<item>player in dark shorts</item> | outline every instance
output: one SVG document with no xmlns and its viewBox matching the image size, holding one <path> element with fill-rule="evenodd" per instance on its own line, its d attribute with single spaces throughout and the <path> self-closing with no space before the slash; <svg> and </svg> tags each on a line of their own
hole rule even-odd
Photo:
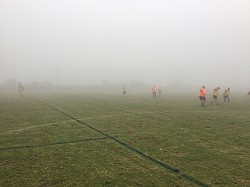
<svg viewBox="0 0 250 187">
<path fill-rule="evenodd" d="M 201 102 L 201 105 L 203 108 L 206 101 L 206 96 L 205 98 L 206 94 L 205 86 L 201 86 L 203 87 L 199 90 L 199 98 Z"/>
<path fill-rule="evenodd" d="M 212 105 L 215 101 L 217 105 L 219 105 L 218 100 L 219 91 L 220 87 L 216 87 L 213 91 L 213 95 L 212 93 L 213 97 L 213 101 L 211 101 L 211 103 Z"/>
</svg>

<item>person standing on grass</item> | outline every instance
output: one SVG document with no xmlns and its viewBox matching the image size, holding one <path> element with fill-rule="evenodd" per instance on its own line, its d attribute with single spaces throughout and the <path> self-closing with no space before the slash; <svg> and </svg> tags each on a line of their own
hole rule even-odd
<svg viewBox="0 0 250 187">
<path fill-rule="evenodd" d="M 123 95 L 126 95 L 126 88 L 127 87 L 123 86 Z"/>
<path fill-rule="evenodd" d="M 250 94 L 250 89 L 247 95 L 248 97 Z"/>
<path fill-rule="evenodd" d="M 213 95 L 212 93 L 213 97 L 213 101 L 211 101 L 211 106 L 215 101 L 217 105 L 219 105 L 218 100 L 219 91 L 220 87 L 216 87 L 213 91 Z"/>
<path fill-rule="evenodd" d="M 199 91 L 199 96 L 201 103 L 201 105 L 203 108 L 206 100 L 206 96 L 205 98 L 206 94 L 205 86 L 203 85 Z"/>
<path fill-rule="evenodd" d="M 156 98 L 156 88 L 155 83 L 152 87 L 152 90 L 153 98 Z"/>
<path fill-rule="evenodd" d="M 23 92 L 24 88 L 20 82 L 18 84 L 18 90 L 20 97 L 23 97 Z"/>
<path fill-rule="evenodd" d="M 224 100 L 225 103 L 227 101 L 229 104 L 229 100 L 230 88 L 229 88 L 225 90 L 223 94 Z"/>
<path fill-rule="evenodd" d="M 162 90 L 161 86 L 159 86 L 158 91 L 159 96 L 161 96 Z"/>
</svg>

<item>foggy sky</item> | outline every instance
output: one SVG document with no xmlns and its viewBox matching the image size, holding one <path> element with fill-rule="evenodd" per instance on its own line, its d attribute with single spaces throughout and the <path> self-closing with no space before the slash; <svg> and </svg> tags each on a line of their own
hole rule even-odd
<svg viewBox="0 0 250 187">
<path fill-rule="evenodd" d="M 180 82 L 190 85 L 208 85 L 215 86 L 219 85 L 250 88 L 249 82 L 250 78 L 250 0 L 106 0 L 0 0 L 0 81 L 10 78 L 15 78 L 21 81 L 49 81 L 64 84 L 99 84 L 104 81 L 129 83 L 131 81 L 139 81 L 150 84 L 170 84 L 174 82 Z"/>
</svg>

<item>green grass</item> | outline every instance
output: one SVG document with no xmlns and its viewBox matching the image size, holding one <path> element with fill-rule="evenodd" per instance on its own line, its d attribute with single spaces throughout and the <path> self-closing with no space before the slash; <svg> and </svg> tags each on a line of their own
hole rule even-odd
<svg viewBox="0 0 250 187">
<path fill-rule="evenodd" d="M 193 95 L 179 96 L 163 96 L 154 100 L 150 95 L 130 95 L 126 97 L 113 94 L 61 94 L 53 95 L 49 94 L 37 95 L 26 95 L 22 98 L 13 95 L 1 94 L 0 102 L 0 186 L 196 186 L 198 181 L 208 186 L 250 186 L 250 98 L 237 96 L 232 97 L 230 105 L 220 100 L 220 106 L 210 105 L 208 100 L 205 108 L 200 107 L 198 97 Z M 168 168 L 177 169 L 181 172 L 173 172 Z M 77 119 L 84 123 L 80 123 L 73 119 Z"/>
</svg>

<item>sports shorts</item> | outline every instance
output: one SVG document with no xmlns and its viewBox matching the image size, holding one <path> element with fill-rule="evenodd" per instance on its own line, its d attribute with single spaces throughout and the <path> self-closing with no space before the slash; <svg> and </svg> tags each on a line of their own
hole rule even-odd
<svg viewBox="0 0 250 187">
<path fill-rule="evenodd" d="M 206 100 L 205 96 L 199 96 L 200 100 Z"/>
</svg>

